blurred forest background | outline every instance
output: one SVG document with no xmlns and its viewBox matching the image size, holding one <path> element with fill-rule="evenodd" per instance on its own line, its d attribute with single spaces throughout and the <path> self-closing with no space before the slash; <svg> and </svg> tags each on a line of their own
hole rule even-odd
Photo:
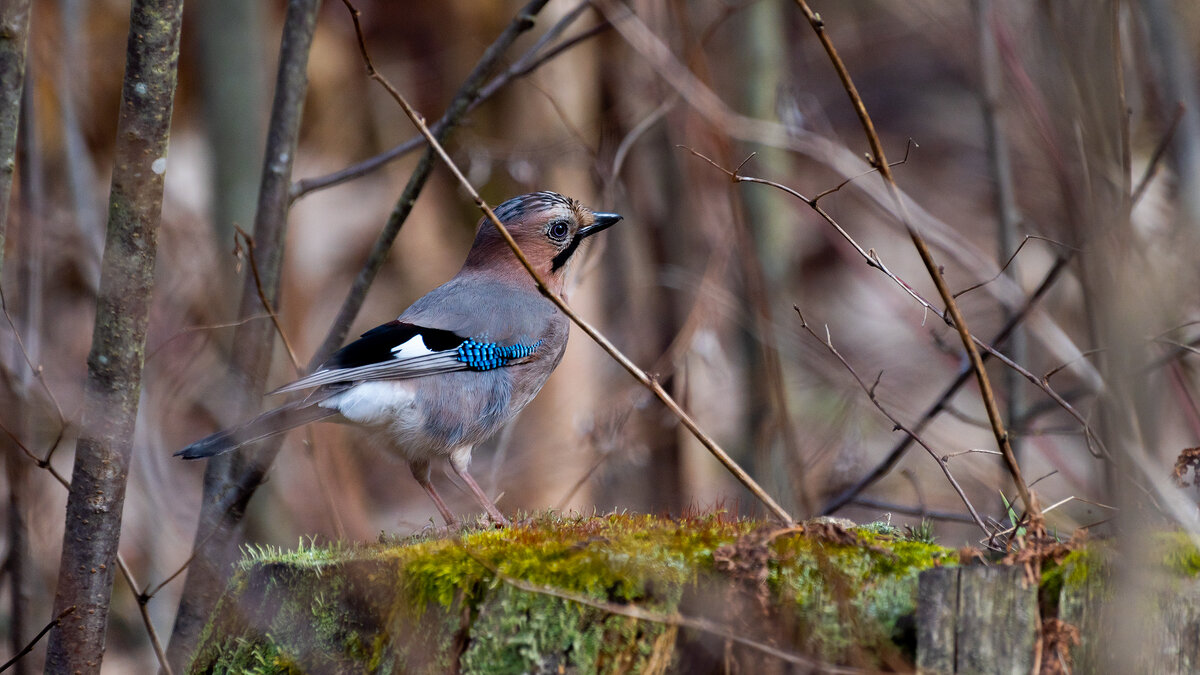
<svg viewBox="0 0 1200 675">
<path fill-rule="evenodd" d="M 1005 505 L 1016 497 L 973 381 L 948 390 L 966 364 L 957 333 L 876 268 L 805 202 L 767 184 L 734 183 L 710 162 L 817 196 L 821 208 L 918 295 L 942 306 L 878 176 L 868 173 L 867 144 L 842 84 L 797 6 L 772 0 L 587 2 L 552 0 L 502 58 L 500 70 L 578 35 L 579 42 L 493 91 L 449 135 L 446 148 L 491 205 L 532 190 L 551 189 L 626 218 L 592 247 L 569 286 L 568 301 L 667 390 L 797 519 L 820 514 L 915 525 L 930 518 L 940 544 L 987 544 L 936 459 L 916 444 L 882 464 L 905 439 L 822 341 L 828 337 L 886 410 L 922 437 L 995 532 L 1012 524 Z M 1197 257 L 1200 247 L 1200 5 L 1190 2 L 858 0 L 814 6 L 845 61 L 881 136 L 915 226 L 929 242 L 974 334 L 989 344 L 1015 314 L 1020 326 L 996 346 L 1033 376 L 1033 381 L 991 359 L 988 366 L 1027 481 L 1034 484 L 1052 532 L 1105 526 L 1125 479 L 1152 511 L 1193 526 L 1195 504 L 1168 480 L 1179 451 L 1199 444 Z M 51 618 L 67 493 L 29 454 L 69 477 L 94 313 L 129 8 L 116 0 L 33 2 L 26 91 L 2 278 L 8 320 L 0 323 L 7 563 L 0 626 L 24 603 L 25 642 Z M 210 0 L 186 6 L 144 381 L 120 549 L 141 585 L 152 589 L 190 560 L 205 466 L 171 458 L 185 444 L 249 416 L 228 365 L 247 255 L 234 229 L 252 229 L 285 3 Z M 475 453 L 474 474 L 505 510 L 766 513 L 643 387 L 576 329 L 564 362 L 538 398 L 503 435 Z M 317 16 L 283 261 L 279 324 L 302 368 L 319 346 L 423 149 L 338 185 L 313 182 L 411 139 L 416 131 L 392 99 L 366 76 L 349 14 L 340 2 L 326 2 Z M 363 540 L 425 528 L 437 514 L 405 468 L 340 426 L 320 425 L 292 434 L 247 509 L 243 542 L 295 547 L 300 540 Z M 522 6 L 510 0 L 359 1 L 363 30 L 377 68 L 432 122 L 441 115 L 480 56 Z M 443 166 L 435 166 L 351 329 L 352 337 L 390 318 L 458 270 L 481 214 Z M 156 664 L 134 593 L 117 579 L 105 671 L 146 672 Z M 178 576 L 145 603 L 149 620 L 167 640 L 184 585 Z M 280 341 L 274 351 L 268 389 L 295 378 L 297 370 Z M 438 470 L 433 478 L 456 512 L 473 513 L 474 501 Z M 1134 366 L 1118 372 L 1105 359 L 1119 343 Z M 25 660 L 39 669 L 44 645 Z M 820 338 L 804 332 L 795 305 Z M 946 390 L 946 406 L 923 421 Z"/>
</svg>

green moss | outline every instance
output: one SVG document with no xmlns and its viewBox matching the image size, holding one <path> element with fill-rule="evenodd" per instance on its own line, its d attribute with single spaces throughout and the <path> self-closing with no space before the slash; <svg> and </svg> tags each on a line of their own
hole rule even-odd
<svg viewBox="0 0 1200 675">
<path fill-rule="evenodd" d="M 602 602 L 634 603 L 646 609 L 670 612 L 677 607 L 687 583 L 693 582 L 701 569 L 711 567 L 712 551 L 752 529 L 752 524 L 712 517 L 675 523 L 647 516 L 613 515 L 600 518 L 555 519 L 551 528 L 542 523 L 532 527 L 470 532 L 455 540 L 425 541 L 383 553 L 399 562 L 401 586 L 419 613 L 432 603 L 446 609 L 467 607 L 478 613 L 467 636 L 469 644 L 460 661 L 464 672 L 492 673 L 523 672 L 561 667 L 584 672 L 606 672 L 608 664 L 637 665 L 649 654 L 627 656 L 631 646 L 651 642 L 662 633 L 662 626 L 641 624 L 558 598 L 514 589 L 496 578 L 496 573 L 540 586 L 580 594 Z"/>
<path fill-rule="evenodd" d="M 863 546 L 826 541 L 800 536 L 777 540 L 774 546 L 777 555 L 770 569 L 769 582 L 778 594 L 794 603 L 797 617 L 796 644 L 805 651 L 835 662 L 844 662 L 860 651 L 884 654 L 892 650 L 901 620 L 916 610 L 917 574 L 937 564 L 958 562 L 954 551 L 932 544 L 895 538 L 890 530 L 882 532 L 877 528 L 857 528 L 853 531 L 862 541 Z"/>
<path fill-rule="evenodd" d="M 1042 595 L 1057 594 L 1064 587 L 1082 588 L 1095 580 L 1105 578 L 1110 572 L 1112 556 L 1116 553 L 1111 541 L 1091 541 L 1086 548 L 1072 551 L 1058 563 L 1048 562 L 1043 568 L 1041 587 Z M 1194 578 L 1200 575 L 1200 552 L 1191 536 L 1184 532 L 1162 532 L 1152 535 L 1153 557 L 1161 561 L 1164 570 L 1176 578 Z"/>
<path fill-rule="evenodd" d="M 1167 568 L 1178 575 L 1191 578 L 1200 576 L 1200 552 L 1197 548 L 1193 537 L 1186 532 L 1174 532 L 1157 535 L 1157 540 L 1162 549 L 1162 557 Z"/>
<path fill-rule="evenodd" d="M 753 638 L 787 640 L 790 647 L 835 660 L 880 664 L 902 617 L 914 611 L 917 571 L 954 559 L 953 552 L 931 544 L 907 540 L 896 528 L 869 527 L 855 531 L 863 545 L 822 541 L 759 523 L 716 515 L 678 520 L 626 514 L 583 518 L 543 514 L 507 530 L 484 528 L 462 531 L 452 538 L 415 537 L 373 545 L 320 547 L 303 541 L 296 551 L 251 549 L 211 624 L 191 672 L 231 672 L 232 664 L 265 663 L 307 672 L 443 672 L 457 668 L 466 673 L 569 672 L 661 672 L 687 644 L 708 647 L 712 636 L 685 634 L 661 623 L 640 621 L 544 593 L 521 591 L 504 578 L 587 597 L 599 604 L 629 604 L 648 611 L 740 622 Z M 720 571 L 714 563 L 714 551 L 741 542 L 723 552 Z"/>
<path fill-rule="evenodd" d="M 406 588 L 419 603 L 435 602 L 447 608 L 463 593 L 472 604 L 495 585 L 493 571 L 531 583 L 584 594 L 598 599 L 628 601 L 677 601 L 681 584 L 692 579 L 701 560 L 711 563 L 712 550 L 749 531 L 751 524 L 711 518 L 680 523 L 643 516 L 610 515 L 602 518 L 558 520 L 553 526 L 519 527 L 504 531 L 494 530 L 467 533 L 458 540 L 429 541 L 386 552 L 401 563 Z M 652 598 L 646 587 L 651 581 L 662 598 Z"/>
</svg>

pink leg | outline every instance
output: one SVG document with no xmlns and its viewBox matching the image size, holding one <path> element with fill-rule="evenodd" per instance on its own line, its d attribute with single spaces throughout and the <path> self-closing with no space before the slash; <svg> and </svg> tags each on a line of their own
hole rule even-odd
<svg viewBox="0 0 1200 675">
<path fill-rule="evenodd" d="M 448 526 L 453 527 L 458 524 L 457 520 L 434 488 L 430 478 L 430 466 L 428 462 L 410 462 L 409 466 L 413 476 L 431 499 L 444 519 Z"/>
<path fill-rule="evenodd" d="M 466 452 L 457 452 L 452 454 L 450 464 L 457 475 L 463 480 L 492 520 L 497 526 L 508 527 L 512 525 L 500 511 L 491 499 L 487 496 L 468 472 L 468 468 L 470 456 L 468 447 Z"/>
</svg>

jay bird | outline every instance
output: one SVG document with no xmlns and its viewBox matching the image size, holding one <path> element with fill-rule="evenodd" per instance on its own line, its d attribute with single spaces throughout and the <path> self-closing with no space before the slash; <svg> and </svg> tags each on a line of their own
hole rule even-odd
<svg viewBox="0 0 1200 675">
<path fill-rule="evenodd" d="M 554 303 L 544 297 L 490 220 L 483 218 L 463 267 L 454 277 L 415 302 L 396 319 L 376 327 L 331 355 L 316 371 L 271 393 L 275 394 L 311 390 L 305 398 L 271 410 L 239 426 L 203 438 L 175 454 L 188 460 L 213 456 L 314 421 L 325 420 L 363 426 L 406 463 L 449 526 L 457 521 L 430 481 L 430 460 L 445 457 L 496 525 L 508 522 L 468 472 L 473 447 L 495 434 L 535 397 L 564 355 L 570 322 Z M 595 212 L 555 192 L 535 192 L 510 199 L 494 210 L 552 292 L 562 293 L 566 265 L 585 239 L 619 222 L 621 215 Z"/>
</svg>

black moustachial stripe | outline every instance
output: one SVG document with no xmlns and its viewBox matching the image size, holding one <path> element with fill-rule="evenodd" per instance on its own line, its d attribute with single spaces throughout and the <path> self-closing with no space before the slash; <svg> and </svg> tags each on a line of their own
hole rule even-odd
<svg viewBox="0 0 1200 675">
<path fill-rule="evenodd" d="M 582 241 L 584 237 L 576 234 L 569 244 L 552 259 L 552 265 L 551 270 L 556 271 L 563 267 L 575 252 Z"/>
</svg>

